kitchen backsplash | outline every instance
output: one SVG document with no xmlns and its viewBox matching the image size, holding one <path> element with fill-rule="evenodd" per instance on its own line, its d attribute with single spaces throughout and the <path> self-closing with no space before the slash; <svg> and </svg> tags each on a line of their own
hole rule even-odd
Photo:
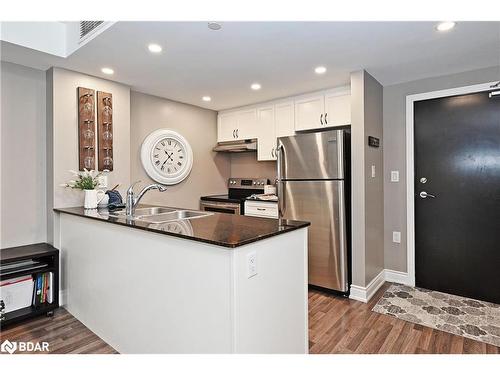
<svg viewBox="0 0 500 375">
<path fill-rule="evenodd" d="M 257 153 L 253 152 L 247 152 L 245 153 L 235 153 L 230 155 L 231 161 L 230 160 L 231 168 L 231 176 L 236 178 L 243 177 L 268 178 L 273 185 L 276 177 L 276 161 L 257 161 Z"/>
</svg>

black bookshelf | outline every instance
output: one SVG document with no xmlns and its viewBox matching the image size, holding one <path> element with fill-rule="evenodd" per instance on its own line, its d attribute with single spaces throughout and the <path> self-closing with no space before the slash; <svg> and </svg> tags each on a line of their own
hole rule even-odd
<svg viewBox="0 0 500 375">
<path fill-rule="evenodd" d="M 29 245 L 3 249 L 0 250 L 0 265 L 4 265 L 25 260 L 34 260 L 47 265 L 39 268 L 21 270 L 7 274 L 0 274 L 0 280 L 2 281 L 28 275 L 35 275 L 47 272 L 53 272 L 54 277 L 52 286 L 53 299 L 53 303 L 45 303 L 20 309 L 4 314 L 4 318 L 0 323 L 0 327 L 4 326 L 37 316 L 43 315 L 52 316 L 55 309 L 59 307 L 59 250 L 48 244 L 44 243 Z"/>
</svg>

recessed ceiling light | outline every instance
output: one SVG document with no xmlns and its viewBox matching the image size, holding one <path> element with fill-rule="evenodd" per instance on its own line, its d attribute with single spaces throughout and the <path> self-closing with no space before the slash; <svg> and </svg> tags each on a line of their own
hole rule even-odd
<svg viewBox="0 0 500 375">
<path fill-rule="evenodd" d="M 208 24 L 208 28 L 212 30 L 216 30 L 214 31 L 220 30 L 222 26 L 217 22 L 209 22 Z"/>
<path fill-rule="evenodd" d="M 162 51 L 162 47 L 160 45 L 153 43 L 152 43 L 148 45 L 148 47 L 149 51 L 153 53 L 160 53 Z"/>
<path fill-rule="evenodd" d="M 261 85 L 258 83 L 254 83 L 251 85 L 251 89 L 254 90 L 259 90 L 261 89 Z"/>
<path fill-rule="evenodd" d="M 319 66 L 315 68 L 315 73 L 318 74 L 324 74 L 326 71 L 327 70 L 326 67 L 322 66 Z"/>
<path fill-rule="evenodd" d="M 446 31 L 450 30 L 455 27 L 456 23 L 452 21 L 445 21 L 447 22 L 442 22 L 437 25 L 436 28 L 439 31 Z"/>
<path fill-rule="evenodd" d="M 204 96 L 203 95 L 202 100 L 206 102 L 210 102 L 211 101 L 211 97 L 209 96 Z"/>
<path fill-rule="evenodd" d="M 114 70 L 110 68 L 106 67 L 105 67 L 101 69 L 102 73 L 109 75 L 110 75 L 114 74 Z"/>
</svg>

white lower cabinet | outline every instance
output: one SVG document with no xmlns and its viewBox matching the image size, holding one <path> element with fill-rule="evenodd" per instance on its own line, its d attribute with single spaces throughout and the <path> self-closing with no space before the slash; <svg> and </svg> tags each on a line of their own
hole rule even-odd
<svg viewBox="0 0 500 375">
<path fill-rule="evenodd" d="M 255 201 L 245 200 L 245 216 L 249 216 L 267 218 L 271 218 L 278 219 L 278 206 L 277 202 L 267 201 Z"/>
</svg>

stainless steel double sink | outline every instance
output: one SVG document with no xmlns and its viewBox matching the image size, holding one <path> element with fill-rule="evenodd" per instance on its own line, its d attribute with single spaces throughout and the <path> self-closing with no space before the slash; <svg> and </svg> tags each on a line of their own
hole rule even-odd
<svg viewBox="0 0 500 375">
<path fill-rule="evenodd" d="M 150 223 L 163 223 L 165 222 L 199 218 L 208 216 L 213 214 L 208 212 L 191 210 L 179 209 L 163 207 L 145 207 L 135 209 L 134 215 L 129 219 Z M 109 212 L 110 217 L 111 216 L 122 218 L 127 218 L 125 210 L 119 210 L 121 211 Z"/>
</svg>

